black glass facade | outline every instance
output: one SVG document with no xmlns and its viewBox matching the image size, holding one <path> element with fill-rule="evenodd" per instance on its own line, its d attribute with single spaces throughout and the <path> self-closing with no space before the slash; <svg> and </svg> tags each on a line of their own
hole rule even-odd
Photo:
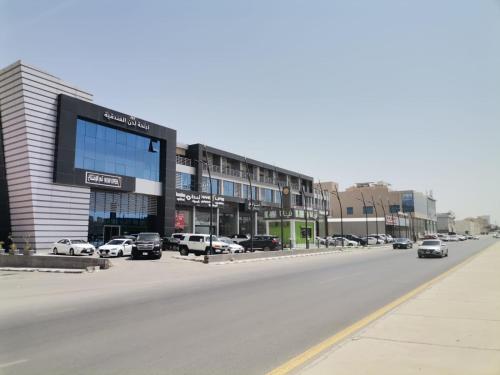
<svg viewBox="0 0 500 375">
<path fill-rule="evenodd" d="M 76 135 L 75 168 L 133 177 L 155 181 L 160 181 L 160 142 L 151 138 L 112 128 L 78 118 L 77 123 Z"/>
<path fill-rule="evenodd" d="M 148 195 L 129 193 L 92 190 L 90 197 L 89 222 L 89 241 L 98 244 L 109 239 L 113 235 L 121 235 L 138 233 L 142 231 L 149 231 L 154 226 L 154 222 L 157 218 L 157 197 Z"/>
</svg>

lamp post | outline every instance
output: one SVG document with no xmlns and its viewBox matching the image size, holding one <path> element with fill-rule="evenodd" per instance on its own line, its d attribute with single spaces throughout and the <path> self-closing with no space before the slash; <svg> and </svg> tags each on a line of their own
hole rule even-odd
<svg viewBox="0 0 500 375">
<path fill-rule="evenodd" d="M 321 182 L 318 180 L 323 203 L 324 207 L 324 214 L 325 234 L 325 245 L 327 249 L 329 246 L 327 236 L 328 238 L 328 225 L 327 204 L 322 187 Z"/>
<path fill-rule="evenodd" d="M 379 235 L 378 216 L 378 212 L 376 207 L 376 203 L 373 197 L 373 194 L 371 193 L 370 192 L 371 196 L 372 202 L 375 211 L 376 219 L 376 229 L 377 241 L 378 243 Z"/>
<path fill-rule="evenodd" d="M 368 245 L 368 218 L 366 202 L 364 197 L 363 192 L 360 191 L 360 192 L 362 199 L 361 201 L 363 202 L 365 214 L 366 232 L 366 245 Z"/>
<path fill-rule="evenodd" d="M 340 210 L 341 228 L 341 235 L 343 239 L 344 237 L 343 218 L 343 210 L 341 201 L 336 184 L 334 184 L 335 186 L 335 192 L 332 192 L 336 197 L 338 201 Z"/>
<path fill-rule="evenodd" d="M 248 165 L 247 160 L 245 156 L 246 175 L 249 182 L 249 186 L 250 206 L 250 211 L 251 215 L 250 220 L 250 224 L 251 226 L 250 231 L 251 239 L 250 237 L 251 252 L 253 252 L 254 251 L 253 246 L 253 241 L 254 233 L 253 235 L 254 229 L 254 213 L 253 194 L 252 183 Z"/>
<path fill-rule="evenodd" d="M 210 191 L 209 189 L 210 195 L 210 205 L 209 226 L 209 236 L 210 234 L 209 241 L 209 250 L 208 250 L 206 255 L 210 255 L 212 252 L 212 247 L 213 225 L 213 187 L 211 173 L 210 166 L 208 160 L 208 155 L 207 150 L 205 144 L 203 147 L 205 155 L 205 159 L 207 167 L 209 177 Z M 204 259 L 207 261 L 208 263 L 208 259 Z"/>
<path fill-rule="evenodd" d="M 306 249 L 309 249 L 309 245 L 308 226 L 308 219 L 307 206 L 307 202 L 304 185 L 302 185 L 301 190 L 303 198 L 304 213 L 305 217 L 305 221 L 306 229 L 305 227 L 306 243 Z"/>
<path fill-rule="evenodd" d="M 276 168 L 275 166 L 275 170 L 276 178 L 277 182 L 280 193 L 280 227 L 281 241 L 282 251 L 284 251 L 284 230 L 283 211 L 283 195 L 282 186 L 280 181 L 278 177 L 278 173 Z"/>
<path fill-rule="evenodd" d="M 384 232 L 388 232 L 386 230 L 386 213 L 384 205 L 381 198 L 378 199 L 380 199 L 381 207 L 383 211 L 384 217 Z"/>
</svg>

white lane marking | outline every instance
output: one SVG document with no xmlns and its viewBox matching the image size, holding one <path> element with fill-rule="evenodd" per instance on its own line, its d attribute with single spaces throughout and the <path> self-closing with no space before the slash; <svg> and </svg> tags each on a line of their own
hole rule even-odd
<svg viewBox="0 0 500 375">
<path fill-rule="evenodd" d="M 29 361 L 26 359 L 20 359 L 20 360 L 9 362 L 1 364 L 0 363 L 0 368 L 4 368 L 15 365 Z"/>
</svg>

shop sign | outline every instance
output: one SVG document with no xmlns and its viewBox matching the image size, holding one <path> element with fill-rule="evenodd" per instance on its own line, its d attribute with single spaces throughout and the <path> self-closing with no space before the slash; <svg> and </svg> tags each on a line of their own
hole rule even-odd
<svg viewBox="0 0 500 375">
<path fill-rule="evenodd" d="M 210 198 L 210 194 L 202 193 L 192 193 L 176 192 L 176 202 L 181 203 L 198 206 L 205 206 L 210 207 L 211 200 Z M 224 197 L 217 195 L 213 195 L 213 207 L 224 206 Z"/>
<path fill-rule="evenodd" d="M 246 201 L 245 204 L 245 209 L 247 210 L 251 210 L 258 211 L 261 209 L 262 205 L 260 201 L 252 201 L 250 204 L 250 201 Z"/>
<path fill-rule="evenodd" d="M 127 126 L 146 131 L 149 131 L 150 127 L 150 124 L 144 121 L 137 119 L 134 117 L 120 114 L 116 114 L 110 111 L 107 111 L 103 114 L 107 121 L 111 121 L 118 122 Z"/>
<path fill-rule="evenodd" d="M 91 172 L 86 171 L 85 176 L 85 183 L 88 184 L 102 186 L 106 187 L 121 188 L 122 186 L 122 179 L 120 176 L 116 176 L 110 175 Z"/>
</svg>

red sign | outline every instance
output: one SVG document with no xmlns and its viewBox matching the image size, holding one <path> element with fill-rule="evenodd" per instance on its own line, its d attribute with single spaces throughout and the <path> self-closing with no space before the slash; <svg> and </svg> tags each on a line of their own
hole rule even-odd
<svg viewBox="0 0 500 375">
<path fill-rule="evenodd" d="M 178 229 L 184 230 L 185 226 L 185 216 L 183 212 L 176 212 L 175 228 Z"/>
</svg>

